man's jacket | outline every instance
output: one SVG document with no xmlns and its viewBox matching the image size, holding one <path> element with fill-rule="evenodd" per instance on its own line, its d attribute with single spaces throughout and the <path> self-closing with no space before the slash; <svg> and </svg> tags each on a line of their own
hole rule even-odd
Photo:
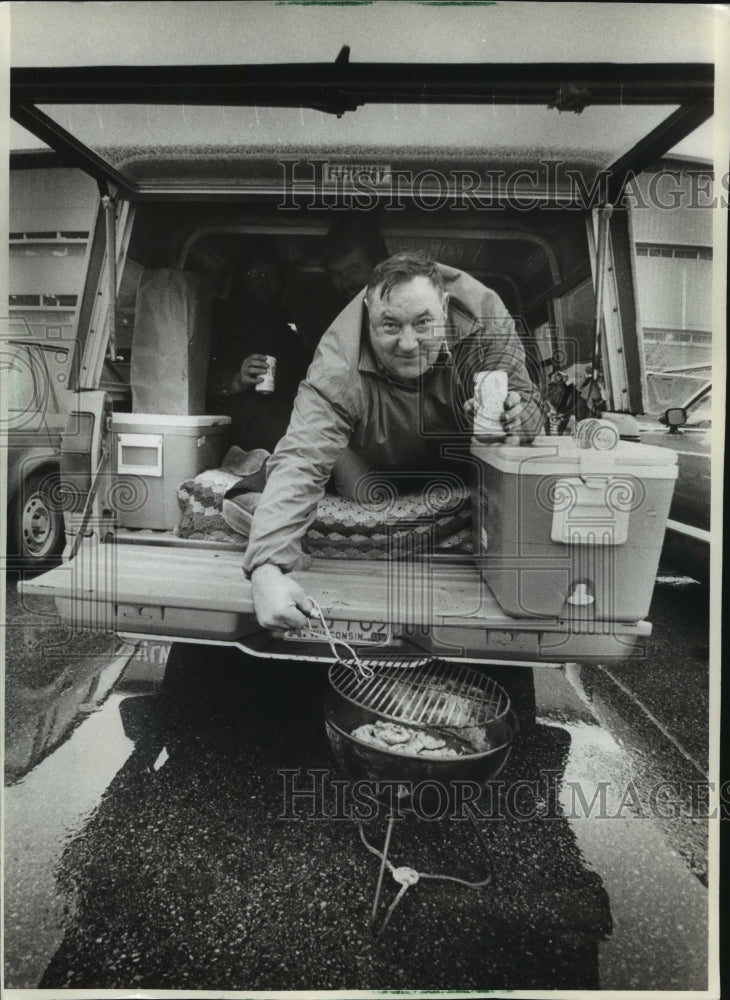
<svg viewBox="0 0 730 1000">
<path fill-rule="evenodd" d="M 386 473 L 401 469 L 425 471 L 443 467 L 443 445 L 469 442 L 472 421 L 463 414 L 463 403 L 473 395 L 474 374 L 483 370 L 506 370 L 510 389 L 519 391 L 524 403 L 523 432 L 532 436 L 540 431 L 545 419 L 541 400 L 526 371 L 524 353 L 512 319 L 498 296 L 466 273 L 439 264 L 449 301 L 447 329 L 435 332 L 433 365 L 417 380 L 402 381 L 382 368 L 370 348 L 367 318 L 362 293 L 346 307 L 320 341 L 316 354 L 296 397 L 288 430 L 269 462 L 267 484 L 254 518 L 243 569 L 248 573 L 263 563 L 273 563 L 288 573 L 301 557 L 300 540 L 312 521 L 338 455 L 348 446 L 367 460 L 372 468 Z M 445 336 L 446 350 L 438 350 Z"/>
</svg>

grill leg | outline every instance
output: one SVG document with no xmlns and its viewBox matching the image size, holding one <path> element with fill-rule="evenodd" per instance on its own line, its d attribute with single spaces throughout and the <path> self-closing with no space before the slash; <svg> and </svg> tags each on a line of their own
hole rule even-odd
<svg viewBox="0 0 730 1000">
<path fill-rule="evenodd" d="M 382 858 L 374 901 L 371 915 L 370 926 L 372 930 L 375 925 L 376 916 L 381 896 L 384 874 L 387 864 L 387 859 L 395 816 L 391 815 L 389 819 L 383 851 Z"/>
</svg>

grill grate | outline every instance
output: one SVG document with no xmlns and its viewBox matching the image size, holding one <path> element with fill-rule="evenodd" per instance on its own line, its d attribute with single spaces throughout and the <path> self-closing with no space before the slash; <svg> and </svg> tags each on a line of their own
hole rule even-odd
<svg viewBox="0 0 730 1000">
<path fill-rule="evenodd" d="M 510 709 L 509 697 L 497 683 L 468 667 L 430 658 L 409 660 L 402 658 L 361 659 L 364 665 L 372 669 L 374 675 L 363 678 L 347 661 L 339 661 L 330 666 L 329 680 L 338 693 L 359 707 L 367 709 L 391 720 L 418 726 L 457 728 L 483 726 L 504 716 Z"/>
</svg>

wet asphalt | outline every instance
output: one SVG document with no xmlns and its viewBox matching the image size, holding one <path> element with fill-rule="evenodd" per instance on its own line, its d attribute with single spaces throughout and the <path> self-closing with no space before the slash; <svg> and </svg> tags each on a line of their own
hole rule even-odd
<svg viewBox="0 0 730 1000">
<path fill-rule="evenodd" d="M 163 675 L 142 688 L 116 647 L 98 651 L 95 676 L 88 649 L 81 682 L 67 664 L 50 668 L 42 686 L 45 728 L 55 685 L 81 700 L 74 721 L 59 740 L 43 744 L 42 725 L 34 721 L 36 746 L 6 779 L 5 988 L 16 989 L 332 990 L 704 989 L 707 985 L 707 829 L 699 797 L 707 766 L 707 600 L 696 584 L 658 584 L 651 614 L 660 636 L 641 665 L 513 669 L 496 676 L 509 690 L 522 727 L 500 779 L 477 802 L 477 833 L 464 815 L 427 820 L 406 813 L 394 823 L 389 858 L 425 874 L 442 873 L 482 886 L 423 878 L 405 892 L 380 937 L 369 926 L 380 861 L 363 843 L 343 779 L 325 734 L 320 704 L 327 685 L 326 667 L 248 660 L 234 650 L 174 646 Z M 372 845 L 383 846 L 388 812 L 387 803 L 361 828 Z M 28 721 L 28 692 L 6 721 L 8 745 Z M 377 928 L 399 887 L 386 871 Z M 584 804 L 599 793 L 587 819 Z"/>
</svg>

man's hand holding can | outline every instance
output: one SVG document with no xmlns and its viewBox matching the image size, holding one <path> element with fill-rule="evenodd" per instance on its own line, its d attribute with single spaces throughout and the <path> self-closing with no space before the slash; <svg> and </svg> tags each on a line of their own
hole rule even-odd
<svg viewBox="0 0 730 1000">
<path fill-rule="evenodd" d="M 237 377 L 242 389 L 249 389 L 254 386 L 257 391 L 270 393 L 274 391 L 274 377 L 273 373 L 276 363 L 276 359 L 270 356 L 259 354 L 253 354 L 244 359 Z"/>
</svg>

